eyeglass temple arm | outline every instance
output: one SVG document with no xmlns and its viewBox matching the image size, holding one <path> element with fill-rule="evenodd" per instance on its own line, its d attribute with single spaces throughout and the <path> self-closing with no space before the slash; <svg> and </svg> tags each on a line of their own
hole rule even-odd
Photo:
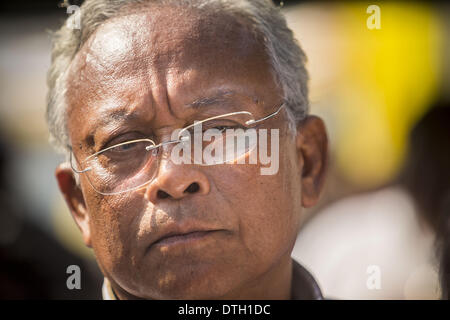
<svg viewBox="0 0 450 320">
<path fill-rule="evenodd" d="M 267 116 L 257 120 L 250 120 L 246 122 L 247 125 L 251 125 L 256 123 L 264 121 L 278 114 L 285 105 L 283 102 L 280 107 L 274 113 L 267 115 Z"/>
<path fill-rule="evenodd" d="M 70 158 L 69 162 L 71 167 L 74 172 L 80 174 L 80 173 L 84 173 L 91 170 L 91 167 L 89 167 L 83 170 L 78 170 L 74 167 L 72 162 L 73 152 L 71 147 L 70 146 L 66 146 L 70 149 Z"/>
</svg>

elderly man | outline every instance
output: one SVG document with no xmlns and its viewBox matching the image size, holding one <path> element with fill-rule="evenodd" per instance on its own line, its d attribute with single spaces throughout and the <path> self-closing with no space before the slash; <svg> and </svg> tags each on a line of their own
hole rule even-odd
<svg viewBox="0 0 450 320">
<path fill-rule="evenodd" d="M 48 81 L 50 89 L 47 116 L 53 143 L 67 155 L 68 161 L 55 170 L 60 189 L 88 247 L 93 249 L 104 278 L 103 296 L 107 299 L 321 299 L 320 290 L 311 275 L 290 257 L 298 231 L 304 220 L 303 208 L 313 206 L 317 201 L 324 181 L 327 153 L 327 139 L 324 124 L 318 117 L 308 116 L 307 81 L 304 55 L 294 38 L 279 10 L 268 0 L 148 0 L 135 1 L 88 0 L 81 6 L 81 29 L 73 29 L 70 20 L 56 33 Z M 237 148 L 226 143 L 236 138 L 245 141 Z"/>
</svg>

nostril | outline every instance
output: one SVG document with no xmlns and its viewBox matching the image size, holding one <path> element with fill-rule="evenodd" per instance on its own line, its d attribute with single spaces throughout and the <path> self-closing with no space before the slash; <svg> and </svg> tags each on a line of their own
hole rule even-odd
<svg viewBox="0 0 450 320">
<path fill-rule="evenodd" d="M 158 198 L 163 199 L 168 198 L 169 196 L 169 194 L 161 190 L 158 190 L 157 195 Z"/>
<path fill-rule="evenodd" d="M 184 193 L 185 192 L 186 193 L 195 193 L 199 191 L 200 187 L 198 183 L 195 182 L 191 184 L 185 189 Z"/>
</svg>

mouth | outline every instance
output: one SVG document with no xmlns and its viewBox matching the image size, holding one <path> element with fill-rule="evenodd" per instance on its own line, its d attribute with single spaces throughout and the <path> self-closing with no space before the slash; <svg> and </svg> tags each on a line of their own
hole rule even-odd
<svg viewBox="0 0 450 320">
<path fill-rule="evenodd" d="M 217 229 L 219 230 L 201 230 L 183 233 L 171 233 L 162 237 L 153 243 L 150 247 L 167 247 L 179 245 L 193 245 L 200 242 L 205 241 L 209 238 L 220 233 L 224 232 L 226 230 Z"/>
</svg>

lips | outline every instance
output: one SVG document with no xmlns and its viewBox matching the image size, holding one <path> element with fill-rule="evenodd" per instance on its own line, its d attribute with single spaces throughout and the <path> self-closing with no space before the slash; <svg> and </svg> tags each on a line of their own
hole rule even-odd
<svg viewBox="0 0 450 320">
<path fill-rule="evenodd" d="M 205 226 L 199 223 L 193 223 L 186 226 L 182 226 L 178 224 L 173 224 L 169 226 L 164 227 L 162 231 L 155 235 L 148 248 L 156 246 L 167 246 L 179 244 L 192 244 L 199 241 L 203 240 L 215 234 L 227 231 L 223 229 L 207 226 Z"/>
<path fill-rule="evenodd" d="M 174 234 L 163 237 L 154 243 L 153 245 L 170 245 L 183 242 L 188 242 L 198 240 L 219 230 L 211 230 L 209 231 L 195 231 L 187 233 L 181 234 Z"/>
</svg>

